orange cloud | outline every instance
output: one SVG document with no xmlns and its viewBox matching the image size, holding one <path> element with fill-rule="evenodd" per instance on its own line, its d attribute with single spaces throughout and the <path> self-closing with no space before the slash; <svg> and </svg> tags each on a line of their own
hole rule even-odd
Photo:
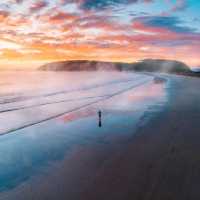
<svg viewBox="0 0 200 200">
<path fill-rule="evenodd" d="M 155 26 L 144 22 L 138 19 L 133 20 L 133 22 L 125 23 L 112 16 L 115 15 L 110 11 L 104 14 L 99 11 L 93 10 L 76 10 L 72 12 L 62 9 L 58 6 L 50 7 L 47 1 L 35 1 L 29 8 L 29 14 L 14 13 L 11 14 L 7 11 L 0 11 L 0 23 L 1 27 L 0 34 L 0 62 L 5 60 L 16 61 L 44 61 L 85 59 L 92 60 L 113 61 L 132 62 L 140 59 L 149 58 L 162 58 L 182 60 L 191 65 L 200 65 L 198 52 L 200 51 L 200 34 L 189 32 L 184 33 L 174 31 L 166 27 L 160 26 Z M 70 2 L 65 0 L 58 2 L 65 4 Z M 25 4 L 21 1 L 15 1 L 20 5 Z"/>
<path fill-rule="evenodd" d="M 2 22 L 9 16 L 9 12 L 0 10 L 0 22 Z"/>
</svg>

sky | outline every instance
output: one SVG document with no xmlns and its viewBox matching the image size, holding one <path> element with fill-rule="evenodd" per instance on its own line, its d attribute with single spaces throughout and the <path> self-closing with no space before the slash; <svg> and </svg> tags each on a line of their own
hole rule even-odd
<svg viewBox="0 0 200 200">
<path fill-rule="evenodd" d="M 0 68 L 18 67 L 27 68 L 33 68 L 47 62 L 63 60 L 89 60 L 110 61 L 133 62 L 147 58 L 157 58 L 179 60 L 184 62 L 191 67 L 200 67 L 200 1 L 198 0 L 0 0 Z"/>
</svg>

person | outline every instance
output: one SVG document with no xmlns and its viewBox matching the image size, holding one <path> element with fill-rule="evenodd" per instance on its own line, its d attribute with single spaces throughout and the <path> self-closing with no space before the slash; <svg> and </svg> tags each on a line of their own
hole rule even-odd
<svg viewBox="0 0 200 200">
<path fill-rule="evenodd" d="M 99 119 L 99 127 L 103 126 L 102 125 L 101 119 L 102 113 L 99 109 L 98 113 Z"/>
</svg>

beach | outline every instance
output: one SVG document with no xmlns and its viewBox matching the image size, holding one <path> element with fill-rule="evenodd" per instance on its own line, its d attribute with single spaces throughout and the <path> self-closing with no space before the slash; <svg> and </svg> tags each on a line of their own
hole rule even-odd
<svg viewBox="0 0 200 200">
<path fill-rule="evenodd" d="M 200 107 L 198 103 L 200 99 L 199 88 L 200 79 L 191 77 L 161 74 L 160 76 L 167 80 L 165 84 L 167 96 L 162 94 L 159 101 L 152 100 L 153 95 L 147 96 L 148 102 L 152 102 L 144 109 L 145 101 L 140 106 L 141 99 L 134 100 L 133 103 L 126 104 L 128 111 L 136 104 L 140 111 L 120 112 L 114 109 L 121 104 L 113 104 L 116 100 L 104 105 L 115 105 L 112 111 L 106 118 L 109 123 L 103 122 L 104 129 L 97 129 L 93 135 L 94 129 L 90 132 L 91 123 L 97 119 L 93 118 L 88 120 L 88 116 L 94 116 L 94 109 L 84 112 L 78 112 L 77 115 L 61 117 L 67 121 L 73 121 L 79 116 L 81 120 L 85 120 L 83 126 L 76 123 L 73 125 L 69 125 L 73 131 L 73 137 L 69 136 L 67 140 L 75 145 L 68 146 L 69 151 L 60 151 L 59 146 L 62 144 L 60 140 L 49 140 L 51 146 L 57 146 L 50 153 L 48 148 L 43 152 L 44 143 L 39 144 L 39 149 L 46 156 L 50 156 L 49 161 L 44 163 L 41 168 L 35 164 L 35 160 L 27 160 L 26 154 L 19 154 L 25 156 L 18 159 L 28 163 L 23 169 L 26 175 L 23 180 L 18 180 L 20 176 L 16 176 L 16 173 L 22 173 L 22 171 L 15 171 L 14 175 L 18 178 L 14 183 L 7 182 L 7 189 L 1 187 L 0 199 L 4 200 L 15 199 L 25 200 L 30 199 L 45 200 L 63 199 L 76 200 L 125 200 L 133 199 L 140 200 L 173 200 L 186 199 L 195 200 L 200 198 L 199 186 L 200 184 L 200 163 L 199 154 L 200 150 L 199 143 L 199 129 Z M 23 137 L 29 137 L 36 141 L 36 134 L 24 134 L 27 128 L 14 131 L 14 137 L 18 137 L 17 133 Z M 34 132 L 38 133 L 49 126 L 48 124 L 35 127 Z M 37 157 L 37 162 L 41 163 L 44 157 L 39 157 L 34 149 L 34 156 Z M 5 141 L 9 141 L 13 134 L 3 135 Z M 28 170 L 32 166 L 36 166 L 34 170 L 29 175 Z M 35 143 L 31 144 L 32 149 L 38 148 Z M 81 133 L 87 133 L 83 138 Z M 23 152 L 29 148 L 20 149 Z M 61 139 L 66 140 L 66 138 L 62 135 Z M 78 126 L 80 133 L 76 132 Z M 59 123 L 54 126 L 62 126 Z M 64 124 L 62 129 L 67 128 Z M 57 155 L 56 152 L 62 152 Z M 62 148 L 66 148 L 65 144 Z"/>
</svg>

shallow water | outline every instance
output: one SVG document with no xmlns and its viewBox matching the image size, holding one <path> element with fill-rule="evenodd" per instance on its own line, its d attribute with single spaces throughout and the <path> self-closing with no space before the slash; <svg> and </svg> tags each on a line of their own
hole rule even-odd
<svg viewBox="0 0 200 200">
<path fill-rule="evenodd" d="M 67 72 L 63 73 L 55 72 L 2 72 L 0 75 L 0 137 L 0 191 L 10 190 L 15 188 L 22 183 L 27 182 L 33 177 L 44 172 L 46 168 L 51 167 L 52 162 L 58 162 L 66 156 L 75 145 L 76 146 L 99 142 L 109 142 L 110 136 L 114 137 L 118 134 L 132 134 L 134 129 L 143 119 L 144 113 L 153 106 L 165 104 L 166 98 L 166 94 L 163 84 L 154 84 L 152 76 L 131 73 L 113 72 Z M 97 111 L 102 110 L 102 127 L 98 128 L 98 118 Z"/>
</svg>

